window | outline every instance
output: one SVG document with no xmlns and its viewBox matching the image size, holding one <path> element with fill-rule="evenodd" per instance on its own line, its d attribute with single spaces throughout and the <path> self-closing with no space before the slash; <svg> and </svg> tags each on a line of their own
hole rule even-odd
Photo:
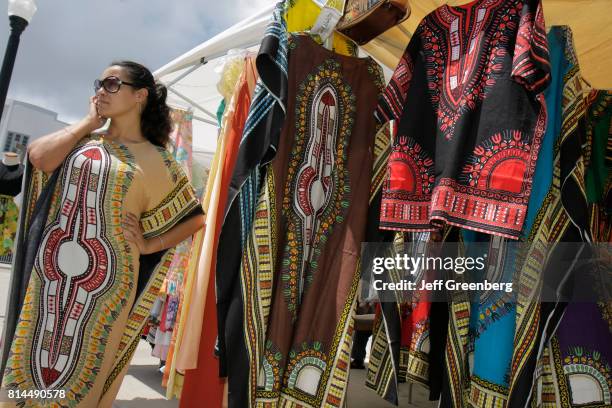
<svg viewBox="0 0 612 408">
<path fill-rule="evenodd" d="M 13 143 L 14 135 L 10 131 L 7 135 L 6 140 L 3 151 L 10 151 L 10 149 Z"/>
<path fill-rule="evenodd" d="M 4 146 L 4 151 L 9 151 L 17 153 L 17 145 L 20 144 L 26 146 L 30 138 L 30 136 L 14 132 L 8 131 L 6 139 Z"/>
</svg>

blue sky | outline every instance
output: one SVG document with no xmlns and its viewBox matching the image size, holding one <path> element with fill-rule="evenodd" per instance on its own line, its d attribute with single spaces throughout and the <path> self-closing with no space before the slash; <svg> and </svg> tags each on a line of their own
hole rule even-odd
<svg viewBox="0 0 612 408">
<path fill-rule="evenodd" d="M 253 14 L 265 4 L 274 4 L 274 0 L 59 0 L 37 0 L 38 11 L 22 36 L 8 97 L 35 104 L 59 113 L 60 120 L 71 122 L 77 120 L 87 112 L 88 99 L 93 93 L 92 82 L 113 59 L 131 59 L 142 63 L 154 70 L 239 21 Z M 0 55 L 4 55 L 9 30 L 7 13 L 7 0 L 1 0 L 0 5 Z"/>
</svg>

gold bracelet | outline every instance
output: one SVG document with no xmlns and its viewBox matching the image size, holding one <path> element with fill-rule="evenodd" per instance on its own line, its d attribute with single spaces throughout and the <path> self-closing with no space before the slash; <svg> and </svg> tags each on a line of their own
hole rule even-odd
<svg viewBox="0 0 612 408">
<path fill-rule="evenodd" d="M 160 241 L 161 246 L 160 249 L 161 250 L 165 249 L 164 248 L 164 242 L 162 237 L 161 236 L 160 234 L 158 237 Z"/>
</svg>

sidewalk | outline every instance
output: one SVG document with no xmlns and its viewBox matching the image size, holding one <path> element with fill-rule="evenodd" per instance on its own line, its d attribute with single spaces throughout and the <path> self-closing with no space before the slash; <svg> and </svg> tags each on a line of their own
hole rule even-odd
<svg viewBox="0 0 612 408">
<path fill-rule="evenodd" d="M 151 348 L 146 342 L 141 340 L 136 350 L 130 366 L 119 391 L 116 400 L 113 405 L 113 408 L 174 408 L 179 406 L 178 400 L 165 400 L 165 390 L 161 385 L 162 375 L 159 369 L 159 360 L 151 355 Z"/>
</svg>

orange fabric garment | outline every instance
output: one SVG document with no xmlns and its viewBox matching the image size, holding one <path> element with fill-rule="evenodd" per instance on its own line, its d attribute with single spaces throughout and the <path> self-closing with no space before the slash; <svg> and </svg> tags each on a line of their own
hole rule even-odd
<svg viewBox="0 0 612 408">
<path fill-rule="evenodd" d="M 205 304 L 205 313 L 202 323 L 202 328 L 198 356 L 197 369 L 186 370 L 180 404 L 180 408 L 201 407 L 202 401 L 206 400 L 210 407 L 220 407 L 223 394 L 223 382 L 218 376 L 218 360 L 212 355 L 217 335 L 217 319 L 215 298 L 211 295 L 215 293 L 214 279 L 210 279 L 208 283 L 208 295 Z M 210 269 L 210 276 L 215 277 L 216 251 L 226 206 L 229 186 L 236 161 L 239 146 L 243 130 L 248 114 L 252 96 L 258 76 L 256 70 L 254 57 L 248 57 L 234 97 L 238 101 L 232 116 L 226 124 L 226 148 L 222 166 L 221 184 L 218 205 L 212 263 Z"/>
<path fill-rule="evenodd" d="M 225 210 L 227 202 L 229 186 L 238 154 L 238 150 L 244 127 L 249 111 L 252 96 L 258 76 L 255 65 L 255 57 L 248 57 L 245 62 L 243 82 L 238 92 L 238 103 L 236 110 L 232 119 L 231 126 L 228 130 L 226 153 L 223 169 L 219 207 L 216 236 L 219 237 L 224 217 Z M 215 249 L 215 258 L 216 256 L 216 247 Z"/>
<path fill-rule="evenodd" d="M 206 229 L 202 238 L 202 242 L 198 248 L 200 254 L 192 259 L 193 272 L 189 272 L 184 294 L 184 306 L 179 324 L 181 340 L 177 342 L 175 360 L 175 368 L 180 371 L 196 369 L 203 325 L 198 323 L 203 321 L 205 314 L 205 306 L 208 295 L 209 281 L 214 274 L 211 270 L 214 260 L 214 251 L 218 237 L 216 233 L 222 181 L 223 165 L 227 151 L 226 147 L 233 116 L 239 103 L 238 94 L 243 83 L 242 74 L 244 72 L 245 58 L 239 56 L 226 61 L 226 66 L 222 72 L 220 85 L 224 88 L 233 88 L 231 95 L 224 93 L 226 104 L 217 141 L 217 146 L 210 169 L 202 204 L 206 212 L 205 219 Z"/>
<path fill-rule="evenodd" d="M 185 371 L 182 393 L 179 408 L 199 408 L 204 406 L 212 408 L 222 407 L 224 380 L 218 377 L 218 359 L 214 357 L 213 350 L 215 345 L 217 329 L 217 323 L 214 290 L 214 279 L 209 279 L 208 295 L 205 304 L 206 315 L 202 323 L 202 334 L 200 344 L 200 349 L 198 354 L 197 369 Z"/>
</svg>

